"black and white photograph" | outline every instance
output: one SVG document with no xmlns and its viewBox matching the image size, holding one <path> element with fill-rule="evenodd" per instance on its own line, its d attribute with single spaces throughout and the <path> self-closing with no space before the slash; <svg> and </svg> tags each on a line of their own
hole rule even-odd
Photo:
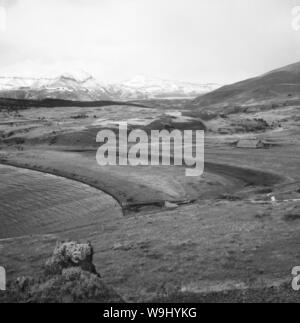
<svg viewBox="0 0 300 323">
<path fill-rule="evenodd" d="M 196 304 L 221 303 L 300 303 L 300 0 L 0 0 L 0 303 L 92 303 L 105 305 L 107 310 L 99 310 L 98 317 L 136 320 L 140 318 L 199 318 Z M 128 309 L 129 304 L 153 304 L 142 312 Z"/>
</svg>

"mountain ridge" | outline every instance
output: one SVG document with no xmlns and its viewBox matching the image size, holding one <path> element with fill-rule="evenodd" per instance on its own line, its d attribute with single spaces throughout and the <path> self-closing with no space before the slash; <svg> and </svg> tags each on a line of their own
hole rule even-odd
<svg viewBox="0 0 300 323">
<path fill-rule="evenodd" d="M 69 73 L 65 73 L 56 77 L 32 78 L 24 78 L 15 76 L 11 77 L 0 77 L 0 96 L 9 98 L 33 100 L 52 99 L 58 99 L 84 101 L 109 100 L 155 99 L 156 98 L 193 98 L 206 93 L 221 86 L 213 83 L 201 84 L 157 79 L 138 76 L 122 83 L 104 83 L 100 82 L 87 73 L 81 73 L 80 77 Z"/>
</svg>

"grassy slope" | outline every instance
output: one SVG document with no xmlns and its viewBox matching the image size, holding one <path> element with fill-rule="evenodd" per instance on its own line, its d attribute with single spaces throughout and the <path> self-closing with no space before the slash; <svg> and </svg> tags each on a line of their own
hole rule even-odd
<svg viewBox="0 0 300 323">
<path fill-rule="evenodd" d="M 205 95 L 195 99 L 191 104 L 190 107 L 213 111 L 226 111 L 225 107 L 229 108 L 233 106 L 252 105 L 269 105 L 270 108 L 274 104 L 291 104 L 297 102 L 299 105 L 300 99 L 300 68 L 299 70 L 300 62 L 281 69 L 270 72 L 261 76 L 223 87 Z"/>
</svg>

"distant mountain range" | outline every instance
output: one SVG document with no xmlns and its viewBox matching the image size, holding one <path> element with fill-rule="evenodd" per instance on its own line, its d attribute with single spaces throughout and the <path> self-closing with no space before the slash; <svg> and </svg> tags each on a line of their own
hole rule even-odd
<svg viewBox="0 0 300 323">
<path fill-rule="evenodd" d="M 279 105 L 298 104 L 300 105 L 300 62 L 299 62 L 270 72 L 257 77 L 233 84 L 225 86 L 195 99 L 187 106 L 192 109 L 196 109 L 201 111 L 218 112 L 227 112 L 234 109 L 239 110 L 240 107 L 247 107 L 249 108 L 257 106 L 272 107 Z"/>
<path fill-rule="evenodd" d="M 132 79 L 119 84 L 106 84 L 99 82 L 93 77 L 86 73 L 76 73 L 72 74 L 63 74 L 55 78 L 39 78 L 5 77 L 0 77 L 0 97 L 18 99 L 42 100 L 50 98 L 66 100 L 85 101 L 112 100 L 154 99 L 161 98 L 194 98 L 214 90 L 221 86 L 217 84 L 197 84 L 156 79 L 150 79 L 143 76 L 138 76 Z"/>
</svg>

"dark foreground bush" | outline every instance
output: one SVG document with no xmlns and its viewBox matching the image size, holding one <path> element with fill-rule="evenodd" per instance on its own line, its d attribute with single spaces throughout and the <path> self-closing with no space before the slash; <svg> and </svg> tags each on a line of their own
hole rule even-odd
<svg viewBox="0 0 300 323">
<path fill-rule="evenodd" d="M 80 244 L 75 242 L 59 243 L 54 251 L 53 256 L 46 262 L 44 274 L 39 278 L 22 277 L 13 282 L 8 283 L 7 292 L 0 293 L 0 303 L 10 302 L 19 303 L 69 303 L 73 302 L 80 303 L 101 303 L 122 302 L 121 298 L 115 291 L 104 284 L 96 270 L 92 262 L 93 258 L 93 249 L 90 243 L 86 244 Z"/>
</svg>

